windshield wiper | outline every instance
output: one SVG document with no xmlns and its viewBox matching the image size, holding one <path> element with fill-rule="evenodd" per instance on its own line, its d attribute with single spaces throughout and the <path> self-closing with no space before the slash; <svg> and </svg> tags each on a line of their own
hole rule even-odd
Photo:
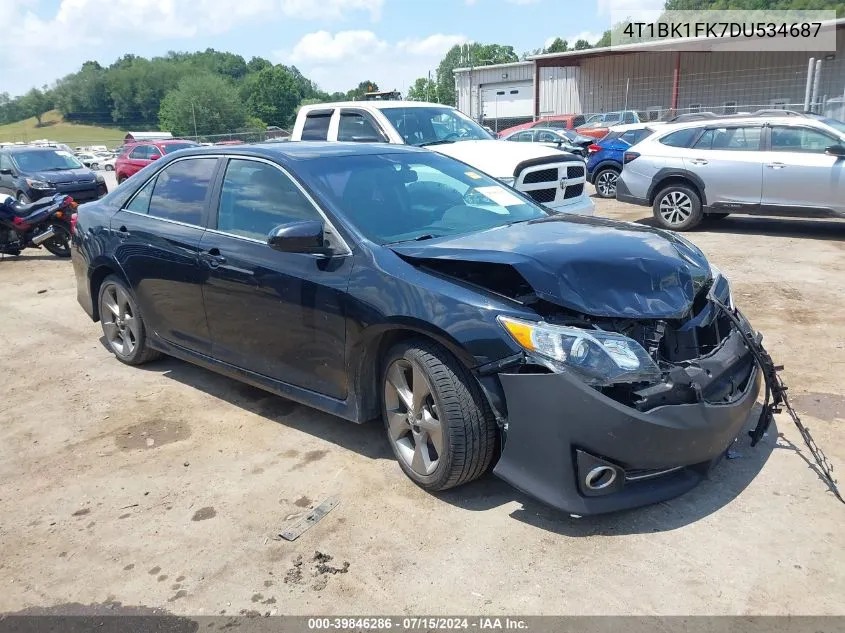
<svg viewBox="0 0 845 633">
<path fill-rule="evenodd" d="M 424 147 L 443 144 L 451 144 L 455 142 L 454 140 L 446 139 L 442 139 L 438 140 L 430 141 L 416 144 L 417 147 Z"/>
<path fill-rule="evenodd" d="M 433 234 L 422 234 L 422 235 L 412 238 L 401 240 L 397 240 L 392 242 L 388 242 L 386 245 L 398 244 L 401 243 L 417 241 L 422 241 L 436 238 L 441 236 Z"/>
</svg>

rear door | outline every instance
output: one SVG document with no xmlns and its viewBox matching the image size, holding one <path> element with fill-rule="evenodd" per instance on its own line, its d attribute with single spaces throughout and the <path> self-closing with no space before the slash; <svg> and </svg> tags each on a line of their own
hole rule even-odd
<svg viewBox="0 0 845 633">
<path fill-rule="evenodd" d="M 762 185 L 762 166 L 761 159 L 762 125 L 743 125 L 739 126 L 707 126 L 690 148 L 685 153 L 683 160 L 687 170 L 697 176 L 703 184 L 707 205 L 713 208 L 743 210 L 753 212 L 760 206 Z"/>
<path fill-rule="evenodd" d="M 217 359 L 277 380 L 339 399 L 346 397 L 345 328 L 345 297 L 353 259 L 344 244 L 338 254 L 329 258 L 300 253 L 283 253 L 270 248 L 266 241 L 271 230 L 280 225 L 303 220 L 327 221 L 301 187 L 277 164 L 261 159 L 240 157 L 229 159 L 221 187 L 216 222 L 202 237 L 201 248 L 205 279 L 203 294 L 213 345 L 213 356 Z"/>
<path fill-rule="evenodd" d="M 762 154 L 763 172 L 763 212 L 817 212 L 826 213 L 830 210 L 845 214 L 845 159 L 825 154 L 826 147 L 843 144 L 842 140 L 824 131 L 811 127 L 799 125 L 772 125 L 770 129 L 769 149 Z"/>
<path fill-rule="evenodd" d="M 178 159 L 168 165 L 144 185 L 110 221 L 111 234 L 116 243 L 114 253 L 134 292 L 148 327 L 164 340 L 210 356 L 211 344 L 202 297 L 202 284 L 207 271 L 199 266 L 199 246 L 207 221 L 211 186 L 219 160 L 216 156 Z"/>
</svg>

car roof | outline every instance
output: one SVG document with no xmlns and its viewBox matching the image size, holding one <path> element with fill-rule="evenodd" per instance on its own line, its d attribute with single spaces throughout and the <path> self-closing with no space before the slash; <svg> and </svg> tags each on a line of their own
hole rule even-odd
<svg viewBox="0 0 845 633">
<path fill-rule="evenodd" d="M 31 145 L 25 145 L 21 146 L 8 146 L 1 148 L 12 153 L 36 152 L 59 151 L 65 151 L 58 147 L 46 147 Z"/>
<path fill-rule="evenodd" d="M 650 122 L 643 122 L 631 124 L 626 124 L 616 125 L 609 127 L 609 130 L 613 132 L 619 132 L 623 133 L 632 130 L 636 130 L 648 128 L 655 128 L 659 126 L 663 127 L 663 124 L 655 121 Z"/>
<path fill-rule="evenodd" d="M 703 127 L 733 127 L 743 125 L 751 125 L 755 124 L 760 125 L 768 123 L 774 123 L 778 125 L 822 127 L 824 124 L 816 119 L 792 116 L 771 117 L 765 116 L 749 117 L 704 119 L 705 120 L 690 121 L 678 123 L 664 123 L 660 125 L 660 132 L 666 132 L 683 129 Z"/>
<path fill-rule="evenodd" d="M 202 146 L 180 151 L 171 155 L 185 156 L 220 155 L 232 156 L 243 155 L 261 155 L 271 158 L 280 158 L 295 161 L 303 161 L 320 158 L 331 157 L 375 155 L 406 153 L 418 153 L 431 154 L 428 149 L 405 145 L 378 143 L 331 142 L 315 141 L 295 141 L 284 143 L 261 143 L 232 146 Z"/>
<path fill-rule="evenodd" d="M 311 104 L 303 107 L 302 109 L 307 111 L 343 107 L 358 108 L 362 107 L 375 109 L 400 108 L 416 108 L 431 107 L 455 109 L 451 106 L 436 103 L 413 101 L 347 101 L 343 102 L 336 102 L 316 104 Z"/>
</svg>

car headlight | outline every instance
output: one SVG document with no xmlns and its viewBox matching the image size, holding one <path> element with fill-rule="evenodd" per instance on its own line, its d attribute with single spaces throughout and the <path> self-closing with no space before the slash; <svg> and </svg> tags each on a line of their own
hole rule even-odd
<svg viewBox="0 0 845 633">
<path fill-rule="evenodd" d="M 52 189 L 53 187 L 50 183 L 45 181 L 33 179 L 26 178 L 27 185 L 33 189 L 39 190 L 43 190 Z"/>
<path fill-rule="evenodd" d="M 514 185 L 515 181 L 515 177 L 502 177 L 497 179 L 499 180 L 499 181 L 506 185 L 511 187 Z"/>
<path fill-rule="evenodd" d="M 618 383 L 654 382 L 662 378 L 662 373 L 654 361 L 639 343 L 618 333 L 520 320 L 499 315 L 498 320 L 516 342 L 526 350 L 560 363 L 586 383 L 593 386 L 607 386 Z"/>
</svg>

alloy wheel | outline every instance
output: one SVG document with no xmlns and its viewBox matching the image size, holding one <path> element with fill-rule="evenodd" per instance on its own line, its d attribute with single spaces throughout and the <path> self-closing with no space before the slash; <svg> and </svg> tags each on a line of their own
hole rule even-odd
<svg viewBox="0 0 845 633">
<path fill-rule="evenodd" d="M 139 337 L 139 330 L 138 321 L 134 313 L 127 293 L 121 287 L 111 284 L 104 290 L 101 301 L 100 312 L 104 332 L 109 345 L 113 351 L 122 356 L 130 356 L 138 345 Z"/>
<path fill-rule="evenodd" d="M 399 456 L 407 466 L 417 474 L 423 476 L 430 476 L 437 468 L 444 449 L 443 429 L 430 383 L 422 369 L 417 364 L 405 359 L 398 359 L 391 364 L 386 376 L 384 391 L 389 436 Z"/>
<path fill-rule="evenodd" d="M 670 191 L 661 199 L 660 206 L 660 214 L 667 224 L 675 226 L 683 223 L 692 215 L 692 200 L 684 193 L 680 191 Z"/>
<path fill-rule="evenodd" d="M 616 193 L 618 174 L 611 170 L 607 170 L 600 173 L 596 183 L 596 187 L 601 195 L 609 198 L 611 197 L 615 197 Z"/>
</svg>

